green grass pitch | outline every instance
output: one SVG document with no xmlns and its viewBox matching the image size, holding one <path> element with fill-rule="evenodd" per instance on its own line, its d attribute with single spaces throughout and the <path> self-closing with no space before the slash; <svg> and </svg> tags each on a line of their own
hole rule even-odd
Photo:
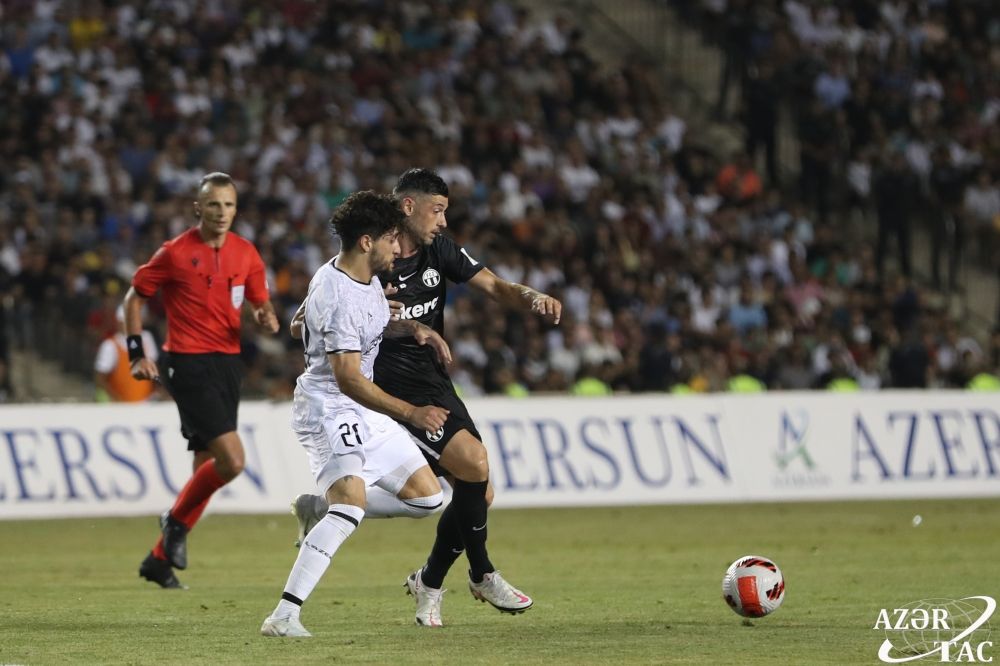
<svg viewBox="0 0 1000 666">
<path fill-rule="evenodd" d="M 156 535 L 156 518 L 0 521 L 0 561 L 3 565 L 0 605 L 0 664 L 307 664 L 318 663 L 425 664 L 445 663 L 594 664 L 879 664 L 876 653 L 885 634 L 873 629 L 879 609 L 926 598 L 1000 595 L 996 547 L 1000 536 L 1000 499 L 509 510 L 491 513 L 489 545 L 494 562 L 513 583 L 535 598 L 533 610 L 510 617 L 472 599 L 464 582 L 464 557 L 446 580 L 443 629 L 429 630 L 412 624 L 413 605 L 401 586 L 406 575 L 423 560 L 434 532 L 435 519 L 367 520 L 341 550 L 302 615 L 314 638 L 294 640 L 262 638 L 258 627 L 276 603 L 294 556 L 294 519 L 289 515 L 206 517 L 189 538 L 190 568 L 179 575 L 190 591 L 164 591 L 137 578 L 137 567 Z M 748 623 L 730 611 L 720 597 L 720 581 L 729 562 L 745 554 L 769 555 L 782 569 L 788 586 L 784 606 L 771 616 Z"/>
</svg>

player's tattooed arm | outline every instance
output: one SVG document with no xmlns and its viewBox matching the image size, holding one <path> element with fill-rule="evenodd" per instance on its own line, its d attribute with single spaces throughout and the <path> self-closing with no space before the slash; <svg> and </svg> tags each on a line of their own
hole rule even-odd
<svg viewBox="0 0 1000 666">
<path fill-rule="evenodd" d="M 501 304 L 511 308 L 537 313 L 553 324 L 558 324 L 561 317 L 561 302 L 557 299 L 524 285 L 503 280 L 488 269 L 483 268 L 468 283 L 479 289 Z"/>
<path fill-rule="evenodd" d="M 450 349 L 446 341 L 435 331 L 429 327 L 414 320 L 391 320 L 384 330 L 384 336 L 389 338 L 400 337 L 413 337 L 419 345 L 427 345 L 434 349 L 438 359 L 444 365 L 450 364 L 452 360 Z"/>
<path fill-rule="evenodd" d="M 526 286 L 515 284 L 514 286 L 519 288 L 522 303 L 528 304 L 528 309 L 532 312 L 536 313 L 547 319 L 554 324 L 558 324 L 561 317 L 561 302 L 557 299 L 553 297 Z"/>
</svg>

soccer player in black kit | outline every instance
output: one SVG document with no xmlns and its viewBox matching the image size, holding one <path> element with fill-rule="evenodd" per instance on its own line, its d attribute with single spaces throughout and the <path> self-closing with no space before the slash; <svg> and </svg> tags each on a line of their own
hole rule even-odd
<svg viewBox="0 0 1000 666">
<path fill-rule="evenodd" d="M 446 574 L 463 549 L 470 563 L 469 586 L 474 597 L 504 612 L 517 613 L 531 608 L 532 600 L 504 580 L 491 564 L 486 547 L 489 468 L 486 449 L 471 417 L 455 391 L 449 375 L 433 351 L 407 338 L 392 338 L 382 347 L 375 363 L 375 382 L 385 391 L 414 401 L 414 405 L 433 404 L 450 410 L 446 424 L 435 433 L 408 428 L 434 469 L 453 480 L 453 497 L 438 522 L 437 537 L 425 566 L 409 575 L 405 585 L 417 602 L 416 623 L 427 626 L 440 626 L 441 587 Z M 502 280 L 444 234 L 449 191 L 446 183 L 433 171 L 412 168 L 400 177 L 393 192 L 407 217 L 404 232 L 400 236 L 401 256 L 382 283 L 394 285 L 398 290 L 393 298 L 403 304 L 401 319 L 413 318 L 442 334 L 447 280 L 458 283 L 466 282 L 507 306 L 538 313 L 557 324 L 562 310 L 558 300 L 529 288 Z"/>
<path fill-rule="evenodd" d="M 439 518 L 436 539 L 425 565 L 408 576 L 405 585 L 416 601 L 416 624 L 424 626 L 442 626 L 440 610 L 444 577 L 464 550 L 469 562 L 469 588 L 474 598 L 489 603 L 502 612 L 519 613 L 531 608 L 533 600 L 504 580 L 489 559 L 487 548 L 487 508 L 492 500 L 487 452 L 477 429 L 434 350 L 410 337 L 385 338 L 375 363 L 374 381 L 383 391 L 418 406 L 434 404 L 450 411 L 445 425 L 436 432 L 426 432 L 402 423 L 413 435 L 435 473 L 448 478 L 454 487 L 451 501 Z M 403 304 L 399 318 L 415 320 L 443 334 L 443 314 L 446 298 L 446 280 L 458 283 L 466 282 L 507 307 L 536 313 L 554 325 L 560 321 L 561 302 L 531 288 L 501 279 L 472 257 L 445 234 L 449 191 L 446 182 L 432 171 L 415 167 L 401 175 L 393 192 L 407 218 L 399 240 L 402 252 L 390 273 L 379 275 L 382 283 L 398 289 L 393 298 Z M 314 523 L 312 496 L 299 496 L 293 506 L 300 523 L 300 538 Z"/>
</svg>

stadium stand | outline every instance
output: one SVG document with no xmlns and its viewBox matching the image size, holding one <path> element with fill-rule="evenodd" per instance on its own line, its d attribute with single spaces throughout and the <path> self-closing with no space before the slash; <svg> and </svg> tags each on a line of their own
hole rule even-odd
<svg viewBox="0 0 1000 666">
<path fill-rule="evenodd" d="M 678 109 L 656 59 L 597 60 L 575 16 L 567 12 L 538 13 L 507 2 L 248 2 L 35 2 L 4 4 L 0 75 L 0 292 L 0 401 L 26 393 L 9 375 L 11 349 L 29 350 L 79 376 L 91 376 L 93 356 L 138 263 L 190 223 L 190 199 L 202 172 L 230 172 L 241 186 L 237 231 L 255 242 L 270 269 L 274 300 L 284 322 L 293 314 L 316 267 L 337 251 L 324 220 L 356 188 L 390 189 L 396 175 L 412 164 L 436 168 L 452 187 L 449 228 L 462 245 L 503 277 L 554 293 L 566 304 L 563 324 L 549 331 L 459 287 L 451 291 L 447 335 L 455 351 L 454 381 L 465 394 L 563 392 L 582 384 L 624 391 L 718 391 L 751 384 L 769 389 L 815 388 L 960 387 L 1000 366 L 1000 335 L 985 336 L 950 314 L 942 295 L 963 289 L 959 267 L 967 259 L 997 271 L 999 101 L 997 25 L 985 2 L 849 2 L 839 13 L 829 3 L 712 1 L 671 3 L 724 56 L 715 113 L 725 119 L 738 98 L 746 149 L 721 154 L 692 129 L 704 123 Z M 248 396 L 287 398 L 303 361 L 293 340 L 244 339 Z M 915 276 L 909 243 L 913 224 L 930 224 L 935 255 L 928 289 Z M 800 161 L 787 170 L 778 158 L 779 104 L 794 107 Z M 153 301 L 150 316 L 162 337 L 162 314 Z"/>
</svg>

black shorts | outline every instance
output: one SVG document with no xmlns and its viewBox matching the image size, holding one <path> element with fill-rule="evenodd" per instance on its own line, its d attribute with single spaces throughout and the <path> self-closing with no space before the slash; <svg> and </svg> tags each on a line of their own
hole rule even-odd
<svg viewBox="0 0 1000 666">
<path fill-rule="evenodd" d="M 192 354 L 164 353 L 159 361 L 161 381 L 176 402 L 181 420 L 181 433 L 188 441 L 188 449 L 192 451 L 205 451 L 208 442 L 223 434 L 237 430 L 237 418 L 244 367 L 239 355 L 218 353 Z"/>
<path fill-rule="evenodd" d="M 432 395 L 426 396 L 397 396 L 417 406 L 435 405 L 449 410 L 449 415 L 444 426 L 436 432 L 430 433 L 407 423 L 401 423 L 419 442 L 419 447 L 432 470 L 438 477 L 448 474 L 438 463 L 441 454 L 452 437 L 461 430 L 467 430 L 480 442 L 482 438 L 464 404 L 453 390 L 443 389 Z"/>
</svg>

